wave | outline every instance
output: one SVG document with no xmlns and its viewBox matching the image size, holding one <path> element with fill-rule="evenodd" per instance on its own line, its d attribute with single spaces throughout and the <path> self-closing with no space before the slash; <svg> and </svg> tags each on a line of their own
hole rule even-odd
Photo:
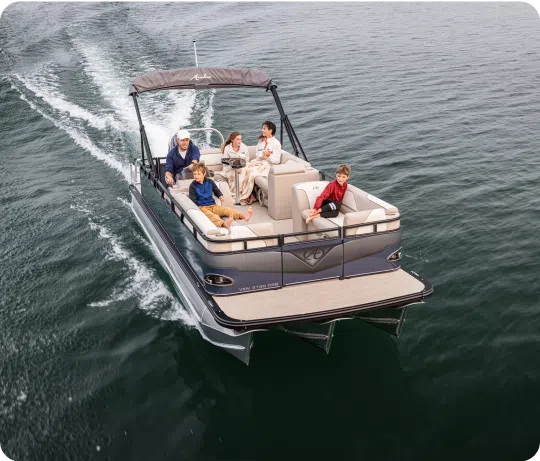
<svg viewBox="0 0 540 461">
<path fill-rule="evenodd" d="M 58 90 L 58 80 L 55 74 L 49 71 L 45 74 L 40 73 L 29 76 L 14 75 L 22 84 L 36 96 L 42 99 L 52 108 L 62 113 L 68 113 L 71 117 L 80 119 L 85 121 L 95 128 L 104 130 L 110 127 L 118 131 L 124 131 L 124 127 L 112 115 L 101 116 L 93 114 L 88 110 L 78 105 L 66 100 Z"/>
<path fill-rule="evenodd" d="M 20 98 L 27 103 L 30 107 L 52 123 L 58 128 L 63 131 L 79 146 L 87 151 L 93 156 L 106 164 L 113 169 L 122 174 L 125 180 L 129 183 L 130 177 L 129 166 L 124 164 L 95 145 L 86 134 L 82 132 L 74 126 L 70 125 L 69 121 L 60 120 L 48 114 L 35 103 L 28 98 L 12 79 L 10 79 L 12 88 L 20 93 Z"/>
<path fill-rule="evenodd" d="M 186 326 L 193 327 L 195 323 L 179 302 L 168 289 L 158 278 L 154 271 L 134 256 L 127 248 L 120 238 L 104 225 L 98 222 L 92 210 L 83 204 L 70 205 L 75 210 L 84 214 L 87 218 L 90 228 L 98 233 L 98 238 L 107 240 L 109 244 L 109 249 L 105 259 L 125 263 L 129 269 L 129 276 L 118 284 L 120 285 L 115 287 L 111 295 L 105 299 L 89 303 L 89 307 L 107 307 L 129 299 L 135 299 L 138 303 L 140 308 L 152 315 L 164 320 L 177 320 Z"/>
<path fill-rule="evenodd" d="M 115 155 L 119 150 L 113 138 L 119 133 L 138 133 L 139 129 L 137 116 L 128 93 L 129 85 L 134 75 L 157 68 L 154 64 L 145 61 L 141 70 L 126 69 L 126 64 L 112 52 L 101 46 L 97 46 L 78 37 L 72 37 L 72 42 L 75 49 L 81 57 L 82 70 L 95 84 L 105 103 L 109 106 L 106 110 L 115 112 L 104 115 L 98 114 L 70 100 L 60 91 L 59 72 L 52 64 L 42 65 L 34 74 L 26 75 L 14 74 L 7 78 L 13 87 L 30 106 L 60 129 L 66 132 L 77 144 L 120 173 L 129 181 L 129 166 Z M 168 144 L 171 134 L 179 128 L 193 124 L 192 117 L 199 119 L 202 126 L 211 127 L 213 122 L 213 101 L 215 90 L 208 92 L 197 92 L 193 89 L 179 92 L 144 93 L 144 103 L 139 104 L 150 146 L 155 157 L 163 157 L 168 150 Z M 111 130 L 101 142 L 104 146 L 98 147 L 87 131 L 89 127 L 103 131 Z M 207 133 L 207 141 L 210 142 L 210 133 Z"/>
<path fill-rule="evenodd" d="M 104 48 L 75 37 L 72 42 L 81 59 L 80 64 L 85 77 L 94 83 L 102 99 L 101 104 L 109 113 L 105 116 L 95 113 L 101 109 L 88 110 L 62 94 L 59 76 L 60 70 L 50 64 L 40 67 L 34 74 L 14 75 L 7 77 L 12 87 L 30 107 L 65 133 L 79 146 L 123 176 L 126 181 L 130 181 L 129 165 L 114 155 L 119 151 L 114 146 L 113 138 L 119 133 L 139 132 L 138 121 L 128 90 L 132 77 L 141 73 L 139 69 L 133 70 L 118 56 Z M 119 302 L 136 299 L 139 307 L 152 315 L 165 320 L 178 320 L 185 325 L 194 327 L 194 322 L 177 299 L 162 281 L 154 270 L 135 257 L 124 242 L 108 228 L 95 219 L 94 213 L 87 207 L 79 204 L 71 207 L 86 215 L 91 229 L 97 233 L 98 238 L 107 240 L 109 244 L 107 259 L 124 263 L 129 269 L 129 277 L 119 281 L 108 297 L 91 302 L 89 306 L 97 308 L 113 306 Z M 193 125 L 193 118 L 198 119 L 199 126 L 212 127 L 214 111 L 212 106 L 215 90 L 208 92 L 186 91 L 178 92 L 144 93 L 144 103 L 139 105 L 151 148 L 157 157 L 167 153 L 170 134 L 182 126 Z M 98 141 L 92 139 L 90 128 L 105 131 L 105 138 Z M 154 252 L 153 247 L 145 241 L 146 246 Z M 128 202 L 121 200 L 123 205 L 129 206 Z M 144 66 L 153 66 L 148 61 Z"/>
<path fill-rule="evenodd" d="M 120 56 L 115 56 L 111 51 L 78 38 L 72 38 L 73 45 L 82 59 L 81 63 L 85 72 L 92 80 L 99 90 L 104 99 L 129 128 L 129 131 L 139 131 L 137 116 L 128 93 L 131 82 L 137 75 L 156 70 L 158 66 L 146 60 L 140 61 L 138 69 L 128 69 Z M 144 100 L 139 103 L 139 107 L 151 149 L 156 157 L 161 156 L 168 151 L 168 142 L 172 132 L 176 131 L 181 126 L 185 126 L 190 123 L 196 96 L 195 90 L 185 90 L 180 93 L 176 92 L 144 93 Z"/>
<path fill-rule="evenodd" d="M 212 89 L 209 95 L 208 106 L 202 118 L 202 123 L 205 128 L 209 128 L 212 127 L 213 121 L 213 116 L 214 112 L 212 103 L 215 95 L 215 89 Z M 209 145 L 211 141 L 211 132 L 207 132 L 206 136 L 206 140 Z"/>
</svg>

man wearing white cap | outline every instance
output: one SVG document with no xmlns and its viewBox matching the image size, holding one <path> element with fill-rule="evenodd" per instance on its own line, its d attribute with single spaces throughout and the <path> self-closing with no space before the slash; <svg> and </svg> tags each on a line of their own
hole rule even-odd
<svg viewBox="0 0 540 461">
<path fill-rule="evenodd" d="M 172 148 L 167 154 L 165 179 L 166 183 L 170 186 L 174 185 L 176 176 L 177 174 L 182 172 L 185 168 L 190 168 L 200 160 L 200 152 L 198 148 L 190 139 L 190 134 L 187 129 L 182 129 L 177 132 L 177 145 Z"/>
</svg>

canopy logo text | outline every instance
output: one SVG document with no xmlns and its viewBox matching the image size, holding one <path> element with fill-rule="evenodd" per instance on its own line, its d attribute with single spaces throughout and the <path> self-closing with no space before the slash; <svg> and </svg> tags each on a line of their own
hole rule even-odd
<svg viewBox="0 0 540 461">
<path fill-rule="evenodd" d="M 198 76 L 200 75 L 196 74 L 189 80 L 191 81 L 195 79 L 197 81 L 204 79 L 211 79 L 211 77 L 207 75 L 206 76 L 206 72 L 203 76 Z"/>
</svg>

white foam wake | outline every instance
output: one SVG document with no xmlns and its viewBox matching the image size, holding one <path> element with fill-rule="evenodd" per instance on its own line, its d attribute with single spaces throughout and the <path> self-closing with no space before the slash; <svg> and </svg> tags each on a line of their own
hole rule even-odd
<svg viewBox="0 0 540 461">
<path fill-rule="evenodd" d="M 62 113 L 67 113 L 70 117 L 80 119 L 87 122 L 95 128 L 103 130 L 109 127 L 113 128 L 118 131 L 123 131 L 122 125 L 111 115 L 99 116 L 92 113 L 88 110 L 66 100 L 64 96 L 59 92 L 58 87 L 57 78 L 51 71 L 46 74 L 36 74 L 28 76 L 24 76 L 17 74 L 13 74 L 25 87 L 45 102 L 52 108 Z"/>
<path fill-rule="evenodd" d="M 130 131 L 138 131 L 138 120 L 130 98 L 128 92 L 131 82 L 136 76 L 145 72 L 156 70 L 156 66 L 144 60 L 137 63 L 141 69 L 129 72 L 120 68 L 113 55 L 103 47 L 88 43 L 78 38 L 73 38 L 73 44 L 82 57 L 82 65 L 86 73 L 94 82 L 99 89 L 103 97 L 111 106 L 119 118 L 123 120 Z M 152 153 L 158 158 L 167 154 L 170 135 L 180 127 L 189 124 L 195 99 L 195 90 L 187 90 L 180 93 L 176 91 L 170 91 L 155 93 L 146 93 L 140 98 L 139 107 Z"/>
<path fill-rule="evenodd" d="M 213 123 L 213 116 L 214 112 L 212 104 L 215 94 L 215 89 L 212 89 L 209 96 L 208 105 L 207 109 L 202 119 L 203 126 L 206 128 L 211 128 Z M 211 132 L 207 132 L 206 137 L 207 143 L 210 144 L 211 140 Z"/>
<path fill-rule="evenodd" d="M 163 283 L 158 278 L 154 271 L 136 258 L 126 247 L 118 236 L 114 235 L 108 228 L 96 220 L 92 211 L 86 205 L 71 205 L 72 208 L 86 215 L 91 229 L 97 232 L 99 238 L 107 240 L 110 247 L 105 259 L 126 263 L 129 270 L 129 276 L 119 284 L 108 298 L 90 303 L 90 307 L 107 307 L 129 299 L 136 299 L 142 309 L 153 315 L 165 320 L 178 320 L 186 326 L 195 326 L 194 322 L 186 311 Z"/>
<path fill-rule="evenodd" d="M 20 98 L 29 104 L 29 106 L 60 129 L 70 136 L 76 144 L 90 153 L 91 155 L 100 160 L 123 175 L 124 179 L 129 182 L 130 180 L 129 166 L 125 165 L 111 155 L 107 154 L 92 142 L 87 135 L 65 121 L 56 119 L 48 114 L 27 98 L 15 84 L 11 81 L 12 88 L 19 92 Z"/>
</svg>

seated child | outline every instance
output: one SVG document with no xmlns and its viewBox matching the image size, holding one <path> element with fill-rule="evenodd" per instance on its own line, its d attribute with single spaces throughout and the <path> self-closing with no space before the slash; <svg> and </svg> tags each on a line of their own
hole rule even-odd
<svg viewBox="0 0 540 461">
<path fill-rule="evenodd" d="M 189 190 L 189 196 L 192 201 L 197 204 L 202 212 L 218 227 L 223 227 L 230 228 L 234 219 L 242 219 L 248 222 L 254 210 L 250 206 L 245 215 L 231 208 L 217 205 L 213 197 L 213 192 L 222 202 L 224 198 L 220 190 L 212 179 L 206 177 L 207 170 L 204 164 L 199 163 L 193 165 L 192 169 L 194 180 L 191 184 Z M 228 216 L 227 222 L 222 220 L 221 216 Z"/>
<path fill-rule="evenodd" d="M 347 188 L 347 181 L 350 175 L 351 168 L 347 165 L 343 164 L 338 166 L 336 173 L 336 179 L 330 182 L 326 187 L 320 196 L 317 197 L 313 209 L 309 210 L 309 215 L 305 222 L 307 224 L 314 219 L 319 217 L 330 218 L 338 216 L 342 201 Z"/>
</svg>

